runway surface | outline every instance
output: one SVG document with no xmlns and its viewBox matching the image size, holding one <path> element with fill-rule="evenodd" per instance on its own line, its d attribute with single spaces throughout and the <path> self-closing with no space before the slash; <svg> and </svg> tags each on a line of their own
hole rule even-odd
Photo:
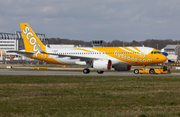
<svg viewBox="0 0 180 117">
<path fill-rule="evenodd" d="M 131 72 L 104 72 L 104 74 L 99 74 L 95 72 L 92 72 L 88 74 L 84 74 L 83 72 L 79 72 L 75 71 L 76 72 L 70 71 L 44 71 L 36 70 L 38 71 L 34 70 L 26 70 L 10 69 L 0 69 L 0 75 L 51 75 L 66 76 L 79 76 L 77 75 L 84 76 L 148 76 L 146 75 L 150 76 L 154 75 L 152 76 L 180 76 L 180 73 L 163 74 L 135 74 Z"/>
</svg>

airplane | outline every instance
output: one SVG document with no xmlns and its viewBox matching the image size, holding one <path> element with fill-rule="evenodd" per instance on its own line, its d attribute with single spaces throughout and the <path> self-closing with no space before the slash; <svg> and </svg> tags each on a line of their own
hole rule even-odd
<svg viewBox="0 0 180 117">
<path fill-rule="evenodd" d="M 20 23 L 21 30 L 25 48 L 25 50 L 21 51 L 9 51 L 11 52 L 15 52 L 17 53 L 26 55 L 27 57 L 42 61 L 44 61 L 50 63 L 64 65 L 79 65 L 86 66 L 84 70 L 83 71 L 84 74 L 89 74 L 90 72 L 89 66 L 90 67 L 91 66 L 99 74 L 103 74 L 105 70 L 106 71 L 111 70 L 111 68 L 114 68 L 114 70 L 119 71 L 128 71 L 130 70 L 132 65 L 141 65 L 144 67 L 147 65 L 157 64 L 165 62 L 167 60 L 166 53 L 162 53 L 160 52 L 156 49 L 149 47 L 96 47 L 86 47 L 64 48 L 50 48 L 45 46 L 40 40 L 28 24 L 29 23 Z"/>
</svg>

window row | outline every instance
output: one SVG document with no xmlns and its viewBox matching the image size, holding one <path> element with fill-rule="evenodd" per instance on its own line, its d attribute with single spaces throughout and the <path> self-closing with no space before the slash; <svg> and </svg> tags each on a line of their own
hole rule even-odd
<svg viewBox="0 0 180 117">
<path fill-rule="evenodd" d="M 14 45 L 0 45 L 1 46 L 16 46 Z"/>
<path fill-rule="evenodd" d="M 15 41 L 0 41 L 0 43 L 15 43 Z"/>
<path fill-rule="evenodd" d="M 81 52 L 83 53 L 79 52 L 81 53 L 53 53 L 55 54 L 64 55 L 71 54 L 69 55 L 74 54 L 105 54 L 104 52 L 100 53 L 102 52 L 93 52 L 85 53 Z M 106 54 L 135 54 L 139 54 L 139 52 L 106 52 Z"/>
<path fill-rule="evenodd" d="M 0 50 L 14 50 L 16 48 L 0 48 Z"/>
</svg>

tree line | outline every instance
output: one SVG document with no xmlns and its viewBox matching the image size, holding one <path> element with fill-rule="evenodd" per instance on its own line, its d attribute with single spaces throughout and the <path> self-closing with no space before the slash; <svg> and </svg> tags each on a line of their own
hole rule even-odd
<svg viewBox="0 0 180 117">
<path fill-rule="evenodd" d="M 126 42 L 119 40 L 114 40 L 110 42 L 106 42 L 104 41 L 103 45 L 106 47 L 110 47 L 127 46 L 141 46 L 143 45 L 147 47 L 153 47 L 151 48 L 161 49 L 165 47 L 165 46 L 169 44 L 172 45 L 180 44 L 180 40 L 175 40 L 175 41 L 171 39 L 157 40 L 159 39 L 147 39 L 144 41 L 138 41 L 134 40 L 130 42 Z M 47 38 L 46 41 L 46 43 L 51 44 L 70 44 L 78 46 L 87 47 L 92 47 L 92 41 L 88 42 L 80 40 L 72 40 L 68 39 L 54 38 Z"/>
</svg>

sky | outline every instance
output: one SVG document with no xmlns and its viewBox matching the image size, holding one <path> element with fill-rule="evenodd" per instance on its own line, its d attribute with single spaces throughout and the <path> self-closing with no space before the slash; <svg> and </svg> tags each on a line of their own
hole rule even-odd
<svg viewBox="0 0 180 117">
<path fill-rule="evenodd" d="M 33 30 L 37 33 L 42 33 L 46 35 L 46 38 L 64 38 L 74 40 L 92 41 L 93 40 L 103 40 L 107 42 L 110 42 L 114 40 L 127 41 L 143 41 L 147 39 L 167 39 L 180 40 L 180 0 L 115 0 L 53 0 L 0 0 L 0 32 L 9 33 L 15 33 L 15 31 L 20 31 L 20 27 L 19 23 L 28 23 Z"/>
</svg>

